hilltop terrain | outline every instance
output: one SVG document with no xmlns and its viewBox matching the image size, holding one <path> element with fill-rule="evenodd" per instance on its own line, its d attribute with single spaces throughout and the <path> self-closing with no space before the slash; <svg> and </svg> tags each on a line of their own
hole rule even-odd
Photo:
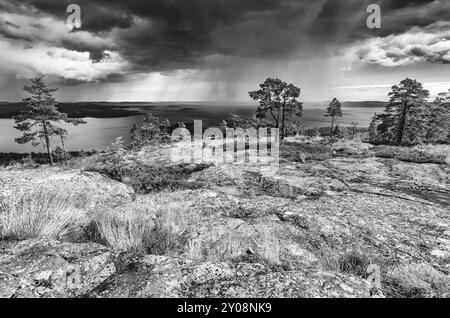
<svg viewBox="0 0 450 318">
<path fill-rule="evenodd" d="M 448 146 L 436 146 L 409 148 L 384 147 L 349 141 L 329 144 L 319 138 L 289 139 L 282 147 L 280 169 L 276 175 L 267 175 L 252 165 L 176 165 L 168 160 L 169 145 L 119 153 L 104 161 L 96 156 L 70 163 L 71 167 L 39 168 L 31 169 L 12 167 L 0 171 L 0 192 L 3 197 L 2 236 L 6 239 L 0 243 L 0 297 L 328 297 L 450 297 L 450 150 Z M 369 284 L 367 268 L 372 264 L 381 269 L 381 286 Z"/>
</svg>

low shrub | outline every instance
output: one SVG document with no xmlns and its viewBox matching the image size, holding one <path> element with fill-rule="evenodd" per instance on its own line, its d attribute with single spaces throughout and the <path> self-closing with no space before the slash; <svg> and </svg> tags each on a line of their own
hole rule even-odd
<svg viewBox="0 0 450 318">
<path fill-rule="evenodd" d="M 144 194 L 166 190 L 189 189 L 198 189 L 202 187 L 202 184 L 188 181 L 192 173 L 205 169 L 211 165 L 197 165 L 193 168 L 187 165 L 170 166 L 154 165 L 137 165 L 98 164 L 89 166 L 86 170 L 98 172 L 103 174 L 114 180 L 125 183 L 133 188 L 137 194 Z"/>
<path fill-rule="evenodd" d="M 47 153 L 0 153 L 0 166 L 10 166 L 16 164 L 20 164 L 26 166 L 35 166 L 49 164 L 49 161 Z M 90 156 L 96 153 L 96 150 L 90 151 L 71 151 L 66 153 L 68 159 L 83 158 Z M 60 151 L 53 151 L 53 159 L 55 163 L 64 163 L 64 157 L 60 153 Z"/>
<path fill-rule="evenodd" d="M 445 155 L 429 153 L 427 152 L 412 148 L 408 148 L 389 146 L 378 146 L 374 148 L 376 157 L 390 159 L 396 159 L 401 161 L 422 164 L 426 163 L 441 164 L 445 164 L 447 159 Z"/>
<path fill-rule="evenodd" d="M 310 144 L 290 142 L 284 142 L 280 147 L 280 158 L 293 162 L 323 161 L 332 158 L 333 154 L 332 150 L 330 146 L 326 144 Z"/>
</svg>

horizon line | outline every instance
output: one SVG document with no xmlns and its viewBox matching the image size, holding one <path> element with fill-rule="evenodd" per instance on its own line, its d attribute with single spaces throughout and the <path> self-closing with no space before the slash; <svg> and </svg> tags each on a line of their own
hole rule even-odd
<svg viewBox="0 0 450 318">
<path fill-rule="evenodd" d="M 253 103 L 257 104 L 257 101 L 181 101 L 183 100 L 175 101 L 117 101 L 92 100 L 84 100 L 82 101 L 57 101 L 57 103 L 74 103 L 72 104 L 79 103 L 231 103 L 245 103 L 249 104 Z M 390 101 L 378 100 L 344 100 L 340 103 L 355 103 L 370 102 L 383 103 L 387 103 Z M 314 101 L 308 100 L 310 101 L 299 101 L 302 103 L 329 103 L 331 100 Z M 15 101 L 8 101 L 2 100 L 0 103 L 19 103 L 24 102 L 23 100 Z"/>
</svg>

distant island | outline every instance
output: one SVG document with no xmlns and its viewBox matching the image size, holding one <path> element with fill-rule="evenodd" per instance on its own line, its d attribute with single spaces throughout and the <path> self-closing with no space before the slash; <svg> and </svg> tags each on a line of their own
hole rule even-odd
<svg viewBox="0 0 450 318">
<path fill-rule="evenodd" d="M 67 113 L 70 118 L 115 118 L 135 116 L 146 113 L 141 108 L 149 108 L 156 107 L 161 103 L 143 102 L 74 102 L 70 103 L 58 103 L 58 109 L 62 112 Z M 19 114 L 25 107 L 25 103 L 21 102 L 0 102 L 0 118 L 5 119 L 10 119 Z M 342 105 L 345 108 L 359 107 L 360 108 L 376 108 L 385 107 L 388 102 L 378 101 L 353 101 L 349 102 L 343 102 Z M 181 111 L 193 110 L 193 107 L 184 107 L 188 105 L 178 104 L 180 105 L 169 104 L 165 107 L 171 109 L 179 107 Z M 326 102 L 304 102 L 305 106 L 321 106 L 326 105 Z M 207 101 L 203 104 L 207 105 Z"/>
<path fill-rule="evenodd" d="M 133 116 L 143 113 L 131 107 L 137 105 L 130 105 L 126 103 L 91 102 L 78 102 L 76 103 L 58 103 L 58 109 L 62 112 L 67 113 L 70 118 L 84 118 L 88 117 L 97 118 L 115 118 Z M 22 102 L 11 103 L 3 102 L 0 105 L 0 118 L 8 119 L 18 115 L 24 109 L 26 104 Z"/>
</svg>

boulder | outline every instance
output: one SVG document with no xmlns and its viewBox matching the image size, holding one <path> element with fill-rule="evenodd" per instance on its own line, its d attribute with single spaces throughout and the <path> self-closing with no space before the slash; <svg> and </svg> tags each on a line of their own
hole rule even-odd
<svg viewBox="0 0 450 318">
<path fill-rule="evenodd" d="M 43 191 L 46 193 L 61 193 L 65 195 L 70 196 L 74 203 L 76 208 L 88 210 L 92 210 L 117 206 L 132 200 L 134 193 L 133 189 L 121 183 L 112 180 L 98 173 L 75 170 L 70 170 L 42 168 L 43 169 L 13 170 L 4 170 L 0 171 L 0 192 L 2 197 L 7 198 L 20 193 L 29 193 Z"/>
<path fill-rule="evenodd" d="M 19 242 L 0 242 L 0 297 L 4 298 L 17 297 L 71 297 L 78 296 L 93 288 L 115 272 L 114 254 L 103 246 L 93 243 L 76 244 L 72 243 L 62 243 L 58 241 L 49 239 L 31 240 Z"/>
</svg>

